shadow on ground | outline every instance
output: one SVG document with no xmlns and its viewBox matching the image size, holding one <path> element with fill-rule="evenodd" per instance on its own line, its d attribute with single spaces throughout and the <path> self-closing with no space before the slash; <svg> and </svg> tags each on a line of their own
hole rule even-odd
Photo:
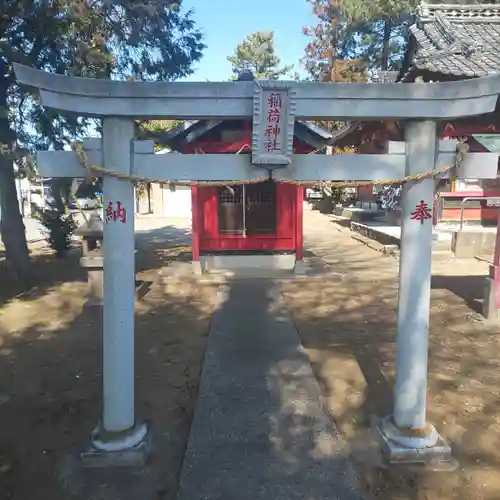
<svg viewBox="0 0 500 500">
<path fill-rule="evenodd" d="M 470 307 L 479 298 L 479 287 L 484 278 L 480 276 L 448 276 L 440 273 L 433 278 L 431 305 L 429 375 L 429 419 L 452 445 L 454 456 L 460 461 L 460 468 L 452 473 L 439 473 L 404 467 L 381 467 L 377 454 L 369 453 L 371 436 L 370 429 L 373 420 L 391 413 L 396 348 L 395 337 L 397 294 L 397 262 L 343 236 L 338 241 L 315 245 L 315 254 L 335 264 L 338 275 L 324 280 L 310 280 L 283 283 L 283 292 L 326 398 L 327 406 L 349 445 L 359 475 L 373 495 L 383 500 L 491 499 L 500 498 L 500 420 L 496 409 L 500 403 L 500 376 L 499 367 L 500 339 L 496 328 L 486 326 Z"/>
<path fill-rule="evenodd" d="M 201 382 L 199 397 L 185 459 L 178 500 L 201 500 L 209 498 L 252 500 L 256 499 L 283 500 L 298 499 L 321 500 L 327 498 L 347 500 L 363 500 L 364 496 L 350 464 L 348 448 L 339 438 L 332 421 L 324 409 L 320 390 L 280 292 L 279 285 L 266 278 L 231 281 L 224 294 L 223 302 L 213 316 Z"/>
<path fill-rule="evenodd" d="M 336 273 L 324 279 L 286 281 L 280 286 L 324 395 L 326 406 L 347 444 L 333 460 L 319 444 L 317 418 L 297 410 L 289 392 L 298 381 L 293 371 L 284 369 L 287 361 L 299 359 L 295 346 L 280 358 L 267 358 L 267 376 L 273 380 L 275 419 L 269 419 L 258 437 L 262 445 L 272 448 L 282 470 L 299 483 L 308 471 L 311 457 L 333 469 L 349 455 L 364 486 L 380 500 L 491 500 L 500 498 L 500 420 L 497 413 L 500 402 L 500 342 L 497 328 L 487 328 L 470 309 L 467 303 L 477 299 L 477 288 L 461 276 L 436 275 L 433 282 L 430 334 L 429 389 L 429 418 L 450 443 L 461 468 L 450 474 L 382 466 L 371 436 L 371 420 L 391 413 L 394 375 L 397 284 L 397 262 L 350 240 L 343 241 L 340 236 L 317 243 L 309 256 L 327 264 Z M 15 500 L 67 500 L 72 497 L 103 500 L 156 499 L 173 500 L 195 401 L 208 328 L 215 298 L 215 289 L 182 278 L 173 293 L 152 289 L 138 305 L 136 343 L 138 415 L 153 419 L 158 458 L 136 475 L 121 471 L 81 473 L 72 468 L 72 462 L 64 460 L 78 442 L 86 439 L 100 415 L 101 380 L 99 321 L 91 311 L 83 309 L 84 277 L 76 253 L 63 260 L 40 260 L 50 272 L 31 293 L 18 297 L 6 291 L 0 317 L 0 498 Z M 178 240 L 164 242 L 158 234 L 151 244 L 138 240 L 138 279 L 151 282 L 167 260 L 189 261 L 189 249 L 183 244 L 181 231 Z M 245 349 L 233 353 L 223 361 L 249 365 L 259 347 L 251 337 Z M 243 404 L 253 395 L 250 387 L 242 387 L 232 405 Z M 262 297 L 256 293 L 247 299 L 233 329 L 238 333 L 245 308 Z M 281 312 L 276 310 L 276 322 L 285 321 Z M 240 469 L 245 469 L 244 458 L 239 458 Z"/>
<path fill-rule="evenodd" d="M 57 258 L 51 249 L 45 247 L 37 246 L 31 250 L 32 285 L 27 288 L 16 280 L 14 275 L 0 255 L 0 306 L 16 298 L 28 299 L 32 300 L 40 297 L 47 293 L 50 289 L 63 283 L 77 281 L 82 283 L 86 281 L 86 271 L 78 265 L 81 254 L 81 246 L 79 242 L 75 242 L 69 252 L 62 258 Z M 140 272 L 145 270 L 158 269 L 166 265 L 170 261 L 176 260 L 183 261 L 191 261 L 190 230 L 170 225 L 166 225 L 162 227 L 149 230 L 144 230 L 136 232 L 136 249 L 141 251 L 136 254 L 136 271 Z M 66 267 L 66 273 L 60 273 L 60 266 Z"/>
<path fill-rule="evenodd" d="M 458 276 L 434 275 L 432 278 L 431 287 L 434 289 L 446 289 L 463 298 L 470 309 L 478 313 L 481 313 L 485 290 L 485 276 L 472 276 L 468 275 Z"/>
<path fill-rule="evenodd" d="M 157 455 L 149 467 L 132 476 L 126 471 L 82 471 L 75 468 L 71 453 L 88 438 L 90 432 L 99 420 L 101 408 L 101 318 L 99 312 L 83 307 L 86 286 L 84 274 L 78 265 L 79 251 L 60 260 L 46 254 L 35 258 L 44 279 L 33 289 L 20 295 L 6 293 L 0 312 L 0 498 L 12 500 L 60 500 L 98 498 L 102 500 L 155 499 L 171 500 L 175 495 L 177 480 L 196 396 L 198 381 L 215 294 L 214 288 L 208 285 L 199 286 L 189 277 L 177 283 L 174 291 L 165 291 L 157 279 L 158 271 L 167 262 L 156 255 L 160 248 L 142 241 L 136 257 L 141 264 L 137 276 L 138 281 L 156 283 L 136 305 L 136 388 L 138 417 L 152 419 Z"/>
</svg>

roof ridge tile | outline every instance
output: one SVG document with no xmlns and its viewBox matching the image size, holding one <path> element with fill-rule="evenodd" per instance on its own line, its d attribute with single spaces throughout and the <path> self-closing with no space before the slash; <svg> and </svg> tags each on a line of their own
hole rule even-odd
<svg viewBox="0 0 500 500">
<path fill-rule="evenodd" d="M 431 21 L 435 19 L 436 15 L 440 15 L 445 18 L 453 21 L 470 22 L 482 22 L 489 21 L 500 22 L 500 4 L 489 4 L 485 3 L 479 4 L 432 4 L 425 2 L 421 2 L 419 9 L 419 17 L 421 22 Z"/>
</svg>

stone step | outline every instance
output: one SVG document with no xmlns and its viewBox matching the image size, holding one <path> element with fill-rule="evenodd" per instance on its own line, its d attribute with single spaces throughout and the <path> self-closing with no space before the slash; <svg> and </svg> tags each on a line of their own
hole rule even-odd
<svg viewBox="0 0 500 500">
<path fill-rule="evenodd" d="M 396 257 L 400 255 L 399 240 L 397 244 L 383 244 L 376 240 L 358 233 L 351 233 L 351 237 L 355 240 L 369 247 L 386 255 L 390 255 Z M 451 241 L 433 239 L 432 244 L 432 255 L 433 259 L 446 259 L 453 258 L 454 254 L 451 250 Z"/>
<path fill-rule="evenodd" d="M 433 253 L 436 252 L 443 251 L 452 253 L 451 252 L 451 241 L 443 240 L 438 240 L 434 239 L 432 243 L 432 247 Z"/>
</svg>

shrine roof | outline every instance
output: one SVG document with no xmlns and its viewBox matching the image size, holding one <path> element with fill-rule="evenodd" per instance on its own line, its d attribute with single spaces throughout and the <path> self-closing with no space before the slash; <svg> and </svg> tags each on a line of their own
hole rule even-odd
<svg viewBox="0 0 500 500">
<path fill-rule="evenodd" d="M 222 124 L 228 120 L 198 120 L 196 121 L 184 122 L 181 126 L 166 133 L 162 138 L 172 149 L 178 148 L 182 142 L 192 142 L 200 138 L 209 131 Z M 301 121 L 297 120 L 295 123 L 295 135 L 305 142 L 316 148 L 322 145 L 332 138 L 332 134 L 320 127 L 315 125 L 311 122 L 307 121 Z"/>
<path fill-rule="evenodd" d="M 387 71 L 383 72 L 384 71 L 377 73 L 379 74 L 373 77 L 373 82 L 371 83 L 395 83 L 397 79 L 399 72 L 397 71 Z"/>
<path fill-rule="evenodd" d="M 409 27 L 410 37 L 405 66 L 400 77 L 400 81 L 413 81 L 420 72 L 428 72 L 456 79 L 479 77 L 500 73 L 500 5 L 491 3 L 475 4 L 431 4 L 422 2 L 415 23 Z"/>
</svg>

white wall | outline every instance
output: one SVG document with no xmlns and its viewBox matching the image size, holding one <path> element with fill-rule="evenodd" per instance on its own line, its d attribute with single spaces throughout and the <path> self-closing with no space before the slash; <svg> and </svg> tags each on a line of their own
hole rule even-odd
<svg viewBox="0 0 500 500">
<path fill-rule="evenodd" d="M 164 216 L 169 217 L 190 218 L 192 212 L 191 195 L 191 191 L 190 187 L 178 186 L 172 192 L 168 186 L 163 186 L 163 212 Z"/>
</svg>

